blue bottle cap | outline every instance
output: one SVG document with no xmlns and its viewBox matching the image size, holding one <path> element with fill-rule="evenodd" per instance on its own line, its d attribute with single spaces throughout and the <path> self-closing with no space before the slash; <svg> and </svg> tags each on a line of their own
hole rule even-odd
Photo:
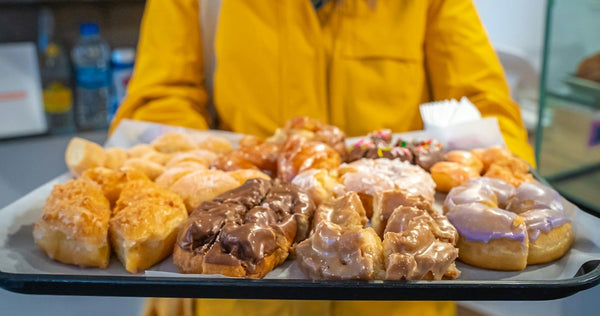
<svg viewBox="0 0 600 316">
<path fill-rule="evenodd" d="M 80 25 L 80 33 L 82 36 L 91 35 L 95 35 L 99 34 L 99 29 L 98 24 L 94 23 L 84 23 Z"/>
</svg>

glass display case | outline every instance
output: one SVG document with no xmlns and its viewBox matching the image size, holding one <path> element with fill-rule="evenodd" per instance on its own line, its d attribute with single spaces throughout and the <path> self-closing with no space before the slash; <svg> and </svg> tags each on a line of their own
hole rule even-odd
<svg viewBox="0 0 600 316">
<path fill-rule="evenodd" d="M 536 158 L 540 174 L 558 190 L 561 194 L 588 211 L 600 214 L 600 79 L 583 78 L 577 71 L 582 61 L 590 56 L 600 53 L 600 0 L 549 0 L 547 6 L 544 52 L 540 88 L 540 101 L 538 125 L 536 136 Z M 598 63 L 585 66 L 594 68 L 600 73 L 600 55 Z"/>
</svg>

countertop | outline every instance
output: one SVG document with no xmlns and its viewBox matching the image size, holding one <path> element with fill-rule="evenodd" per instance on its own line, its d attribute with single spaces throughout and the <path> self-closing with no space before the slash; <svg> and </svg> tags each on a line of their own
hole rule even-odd
<svg viewBox="0 0 600 316">
<path fill-rule="evenodd" d="M 59 135 L 55 136 L 42 136 L 8 140 L 0 140 L 0 209 L 11 203 L 42 184 L 67 171 L 64 161 L 64 152 L 69 141 L 75 135 Z M 138 298 L 67 296 L 33 295 L 17 294 L 0 289 L 0 304 L 3 314 L 10 315 L 59 315 L 63 316 L 78 315 L 138 315 L 144 299 Z M 567 298 L 559 300 L 538 302 L 461 302 L 468 308 L 488 315 L 542 315 L 546 316 L 561 315 L 586 315 L 595 314 L 600 306 L 596 298 L 600 295 L 600 287 L 598 286 Z M 85 132 L 76 135 L 98 143 L 103 143 L 106 138 L 106 131 Z"/>
</svg>

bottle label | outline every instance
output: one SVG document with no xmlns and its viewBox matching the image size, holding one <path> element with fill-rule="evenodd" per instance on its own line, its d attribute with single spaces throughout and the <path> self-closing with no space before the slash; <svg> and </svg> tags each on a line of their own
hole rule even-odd
<svg viewBox="0 0 600 316">
<path fill-rule="evenodd" d="M 108 87 L 110 82 L 109 73 L 107 68 L 93 67 L 77 67 L 77 86 L 82 88 L 89 89 L 96 89 L 106 87 Z"/>
<path fill-rule="evenodd" d="M 71 109 L 73 100 L 72 93 L 71 89 L 63 85 L 59 82 L 54 82 L 49 85 L 43 90 L 43 99 L 45 111 L 51 113 L 61 113 L 69 111 Z"/>
</svg>

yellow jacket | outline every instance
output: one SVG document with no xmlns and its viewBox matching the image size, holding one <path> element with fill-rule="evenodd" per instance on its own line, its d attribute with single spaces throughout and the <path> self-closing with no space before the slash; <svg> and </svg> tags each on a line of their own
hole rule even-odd
<svg viewBox="0 0 600 316">
<path fill-rule="evenodd" d="M 316 12 L 309 0 L 222 0 L 215 42 L 216 68 L 214 75 L 213 101 L 219 118 L 218 128 L 267 137 L 294 115 L 307 115 L 340 127 L 350 136 L 363 135 L 377 128 L 389 128 L 396 132 L 422 129 L 418 104 L 434 100 L 468 97 L 484 115 L 497 117 L 506 143 L 512 151 L 533 164 L 533 153 L 527 141 L 518 106 L 511 99 L 501 66 L 482 27 L 471 0 L 379 0 L 372 6 L 373 1 L 357 0 L 333 0 Z M 121 106 L 111 127 L 115 127 L 122 118 L 130 118 L 202 129 L 210 127 L 207 106 L 209 99 L 205 86 L 203 49 L 198 0 L 148 0 L 144 15 L 135 69 L 125 101 Z M 212 300 L 199 300 L 196 305 L 197 315 L 214 315 L 254 311 L 258 313 L 270 312 L 282 315 L 319 314 L 347 315 L 351 313 L 369 315 L 420 312 L 425 315 L 454 314 L 454 305 L 447 303 L 397 302 L 332 302 Z M 184 304 L 180 301 L 157 300 L 148 311 L 180 313 L 169 304 Z"/>
<path fill-rule="evenodd" d="M 292 116 L 307 115 L 338 126 L 350 136 L 363 135 L 377 128 L 390 128 L 395 132 L 422 129 L 418 105 L 424 102 L 467 96 L 479 109 L 484 116 L 497 116 L 507 146 L 515 153 L 533 164 L 533 152 L 527 141 L 518 106 L 511 99 L 501 66 L 491 46 L 470 0 L 378 0 L 373 10 L 365 0 L 333 0 L 316 12 L 309 0 L 222 0 L 215 46 L 217 65 L 214 77 L 214 102 L 220 121 L 219 128 L 266 137 Z M 134 75 L 130 83 L 126 99 L 119 109 L 112 127 L 123 117 L 202 129 L 210 127 L 206 107 L 208 99 L 203 72 L 204 66 L 198 0 L 148 0 L 144 17 Z"/>
</svg>

